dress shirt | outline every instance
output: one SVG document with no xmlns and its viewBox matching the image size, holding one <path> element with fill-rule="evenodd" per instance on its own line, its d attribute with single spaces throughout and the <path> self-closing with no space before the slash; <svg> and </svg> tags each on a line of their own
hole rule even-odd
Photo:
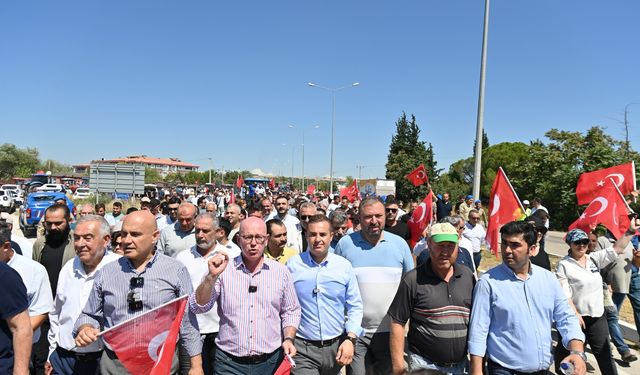
<svg viewBox="0 0 640 375">
<path fill-rule="evenodd" d="M 218 313 L 220 317 L 220 328 L 216 340 L 217 346 L 225 352 L 238 357 L 254 356 L 274 352 L 282 345 L 282 328 L 287 327 L 298 327 L 300 320 L 300 307 L 293 284 L 291 275 L 285 266 L 273 260 L 264 259 L 261 267 L 252 275 L 245 266 L 241 255 L 229 263 L 221 275 L 216 279 L 211 298 L 205 305 L 200 305 L 196 302 L 195 295 L 190 296 L 190 309 L 197 314 L 209 311 L 216 301 L 218 305 Z M 249 286 L 257 287 L 255 292 L 249 293 Z"/>
<path fill-rule="evenodd" d="M 208 273 L 208 260 L 219 252 L 226 252 L 230 260 L 240 255 L 240 250 L 236 252 L 227 248 L 220 243 L 216 243 L 216 245 L 210 253 L 203 257 L 198 251 L 197 246 L 194 246 L 181 252 L 176 255 L 176 259 L 186 266 L 189 273 L 192 284 L 194 290 L 198 287 L 203 279 Z M 206 313 L 196 315 L 198 321 L 200 333 L 204 334 L 218 332 L 219 328 L 219 317 L 217 313 L 217 309 L 213 308 Z"/>
<path fill-rule="evenodd" d="M 582 316 L 588 316 L 596 318 L 601 317 L 604 313 L 604 304 L 603 281 L 599 270 L 616 261 L 618 255 L 611 246 L 604 250 L 595 251 L 585 255 L 586 259 L 586 267 L 584 267 L 577 261 L 569 255 L 565 256 L 557 265 L 556 275 L 567 297 L 571 298 L 578 313 Z"/>
<path fill-rule="evenodd" d="M 11 236 L 11 241 L 12 241 L 18 244 L 22 253 L 21 255 L 25 257 L 25 258 L 32 259 L 33 249 L 33 242 L 26 238 L 21 236 L 14 233 L 12 233 Z"/>
<path fill-rule="evenodd" d="M 566 347 L 572 339 L 584 341 L 585 337 L 581 330 L 576 316 L 569 306 L 567 298 L 564 294 L 554 274 L 540 267 L 531 264 L 528 276 L 525 280 L 519 279 L 508 266 L 502 264 L 491 269 L 481 277 L 475 288 L 469 328 L 469 353 L 481 357 L 486 356 L 503 367 L 522 372 L 534 372 L 547 370 L 553 361 L 551 329 L 554 320 L 563 340 L 562 344 Z"/>
<path fill-rule="evenodd" d="M 191 294 L 193 289 L 188 271 L 183 264 L 157 251 L 142 271 L 138 273 L 126 257 L 122 257 L 115 261 L 105 265 L 95 276 L 94 284 L 87 303 L 75 324 L 73 334 L 77 337 L 78 329 L 82 324 L 89 324 L 94 327 L 106 329 L 186 294 Z M 195 315 L 189 312 L 184 314 L 179 335 L 190 357 L 200 354 L 202 345 Z M 139 311 L 130 311 L 128 307 L 127 296 L 130 290 L 130 281 L 132 277 L 144 277 L 144 285 L 140 288 L 135 288 L 143 303 L 143 309 Z M 143 339 L 133 344 L 146 348 L 147 344 Z M 138 340 L 133 334 L 131 340 Z"/>
<path fill-rule="evenodd" d="M 486 232 L 482 225 L 477 224 L 472 226 L 470 223 L 466 223 L 465 228 L 462 234 L 462 236 L 466 239 L 471 243 L 472 247 L 467 250 L 473 250 L 473 253 L 477 253 L 481 251 L 481 246 L 484 241 L 486 236 Z"/>
<path fill-rule="evenodd" d="M 50 281 L 46 269 L 39 263 L 21 255 L 15 253 L 7 264 L 16 271 L 21 277 L 26 287 L 29 304 L 28 312 L 30 317 L 36 316 L 49 313 L 53 305 L 53 295 L 51 289 Z M 37 342 L 40 338 L 40 328 L 33 333 L 33 343 Z"/>
<path fill-rule="evenodd" d="M 283 218 L 276 214 L 273 218 L 276 218 L 282 221 L 285 226 L 287 230 L 287 247 L 289 247 L 297 250 L 298 253 L 303 251 L 302 246 L 302 228 L 299 219 L 287 213 Z"/>
<path fill-rule="evenodd" d="M 307 340 L 326 340 L 334 338 L 348 332 L 352 332 L 360 337 L 364 331 L 361 326 L 363 311 L 363 305 L 354 271 L 349 261 L 335 254 L 328 253 L 326 259 L 318 265 L 308 251 L 291 258 L 287 263 L 287 267 L 292 274 L 294 285 L 301 307 L 302 314 L 297 336 Z"/>
<path fill-rule="evenodd" d="M 176 223 L 176 221 L 172 220 L 170 216 L 166 215 L 158 214 L 156 217 L 156 223 L 159 231 L 162 231 L 163 229 Z"/>
<path fill-rule="evenodd" d="M 101 350 L 103 346 L 101 339 L 85 347 L 76 347 L 73 332 L 74 325 L 87 301 L 93 285 L 96 272 L 108 263 L 115 261 L 122 256 L 106 250 L 104 256 L 93 272 L 87 274 L 78 256 L 66 263 L 60 273 L 57 291 L 53 309 L 49 314 L 50 328 L 48 333 L 49 349 L 49 357 L 58 346 L 66 350 L 73 350 L 77 352 L 95 352 Z"/>
<path fill-rule="evenodd" d="M 181 230 L 179 221 L 172 225 L 170 225 L 161 230 L 160 234 L 160 238 L 157 245 L 157 248 L 162 251 L 165 255 L 173 257 L 179 252 L 185 249 L 188 249 L 196 244 L 195 233 L 195 227 L 187 232 Z"/>
</svg>

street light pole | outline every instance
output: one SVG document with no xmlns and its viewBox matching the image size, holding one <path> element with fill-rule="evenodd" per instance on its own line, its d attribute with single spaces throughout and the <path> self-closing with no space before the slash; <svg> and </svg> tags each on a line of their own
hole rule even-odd
<svg viewBox="0 0 640 375">
<path fill-rule="evenodd" d="M 304 167 L 305 163 L 305 128 L 301 126 L 302 136 L 302 157 L 301 172 L 302 176 L 301 185 L 301 191 L 304 191 L 305 177 Z M 296 126 L 292 124 L 288 125 L 289 129 L 294 129 Z M 313 125 L 313 129 L 316 129 L 320 127 L 319 125 Z"/>
<path fill-rule="evenodd" d="M 308 86 L 320 88 L 325 90 L 331 92 L 332 96 L 332 113 L 331 136 L 330 159 L 330 194 L 333 194 L 333 174 L 334 152 L 334 144 L 335 122 L 335 96 L 336 92 L 346 88 L 354 87 L 359 85 L 359 82 L 355 82 L 349 85 L 347 85 L 337 88 L 330 88 L 318 85 L 309 81 Z"/>
<path fill-rule="evenodd" d="M 640 103 L 636 102 L 631 102 L 633 103 L 629 103 L 625 106 L 624 115 L 625 136 L 625 155 L 628 159 L 629 153 L 629 141 L 628 120 L 628 107 L 635 104 L 640 104 Z"/>
<path fill-rule="evenodd" d="M 213 169 L 212 162 L 212 158 L 208 158 L 210 163 L 209 176 L 209 184 L 213 183 L 212 182 L 212 167 Z"/>
<path fill-rule="evenodd" d="M 490 5 L 490 0 L 485 0 L 484 22 L 483 33 L 481 59 L 481 66 L 479 92 L 477 115 L 477 125 L 476 132 L 474 169 L 473 192 L 474 199 L 479 199 L 480 194 L 481 164 L 482 153 L 483 131 L 484 103 L 484 98 L 486 71 L 485 67 L 487 54 L 488 32 L 489 13 Z"/>
</svg>

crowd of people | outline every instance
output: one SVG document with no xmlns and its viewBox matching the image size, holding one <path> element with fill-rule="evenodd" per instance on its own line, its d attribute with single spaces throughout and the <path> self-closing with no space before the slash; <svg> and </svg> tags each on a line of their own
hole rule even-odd
<svg viewBox="0 0 640 375">
<path fill-rule="evenodd" d="M 410 248 L 411 229 L 407 223 L 419 202 L 404 203 L 392 197 L 365 196 L 353 201 L 336 195 L 273 191 L 260 185 L 234 196 L 222 188 L 191 197 L 167 191 L 161 198 L 144 196 L 140 201 L 80 206 L 75 219 L 63 201 L 46 209 L 38 238 L 33 245 L 12 232 L 12 217 L 4 214 L 0 223 L 0 276 L 4 281 L 5 297 L 0 300 L 0 374 L 125 374 L 129 372 L 100 332 L 181 296 L 189 295 L 171 373 L 185 374 L 272 374 L 287 355 L 295 360 L 294 374 L 339 374 L 345 367 L 348 374 L 403 374 L 407 372 L 457 374 L 545 374 L 551 366 L 559 373 L 569 367 L 574 375 L 587 372 L 586 344 L 591 348 L 602 374 L 618 374 L 610 346 L 610 337 L 624 362 L 638 359 L 623 340 L 618 324 L 619 307 L 627 296 L 634 307 L 636 325 L 640 325 L 640 255 L 635 216 L 629 229 L 618 239 L 601 226 L 590 233 L 575 229 L 567 234 L 568 254 L 553 271 L 544 246 L 550 215 L 539 199 L 523 201 L 525 212 L 522 218 L 501 227 L 501 264 L 481 274 L 478 269 L 487 246 L 485 239 L 488 216 L 481 202 L 470 195 L 453 204 L 446 193 L 438 194 L 433 209 L 433 223 L 425 229 L 419 242 Z M 133 346 L 143 341 L 136 331 L 130 333 Z M 552 327 L 558 331 L 557 345 L 553 346 Z"/>
</svg>

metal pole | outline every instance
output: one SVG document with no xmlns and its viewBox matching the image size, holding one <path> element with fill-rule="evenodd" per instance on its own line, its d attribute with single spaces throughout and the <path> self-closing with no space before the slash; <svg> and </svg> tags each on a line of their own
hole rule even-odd
<svg viewBox="0 0 640 375">
<path fill-rule="evenodd" d="M 305 146 L 304 127 L 302 130 L 302 176 L 301 191 L 304 191 L 305 177 L 304 167 L 305 155 Z"/>
<path fill-rule="evenodd" d="M 291 170 L 291 184 L 292 190 L 294 187 L 294 157 L 295 145 L 292 145 L 292 152 L 291 165 L 292 163 Z"/>
<path fill-rule="evenodd" d="M 335 118 L 335 90 L 332 90 L 332 115 L 331 136 L 330 159 L 330 194 L 333 195 L 333 177 L 334 147 L 334 140 Z"/>
<path fill-rule="evenodd" d="M 473 192 L 474 199 L 479 199 L 480 193 L 481 165 L 482 153 L 483 127 L 484 105 L 485 77 L 486 79 L 486 61 L 488 37 L 488 30 L 489 16 L 490 0 L 485 0 L 484 24 L 483 31 L 480 80 L 477 117 L 476 138 L 474 171 Z"/>
<path fill-rule="evenodd" d="M 209 176 L 209 184 L 211 184 L 212 180 L 212 160 L 213 159 L 209 158 L 210 163 Z"/>
</svg>

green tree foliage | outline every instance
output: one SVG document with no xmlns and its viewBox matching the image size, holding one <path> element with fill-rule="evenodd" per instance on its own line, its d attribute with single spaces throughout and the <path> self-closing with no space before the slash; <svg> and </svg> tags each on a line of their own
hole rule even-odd
<svg viewBox="0 0 640 375">
<path fill-rule="evenodd" d="M 12 144 L 6 143 L 0 146 L 0 180 L 8 181 L 15 177 L 27 177 L 36 172 L 40 165 L 39 158 L 39 151 L 35 148 L 31 148 L 21 149 Z"/>
<path fill-rule="evenodd" d="M 396 122 L 396 132 L 392 137 L 388 158 L 386 165 L 386 179 L 396 180 L 396 196 L 400 199 L 407 201 L 414 200 L 422 200 L 428 192 L 428 188 L 426 184 L 416 187 L 406 179 L 406 175 L 416 168 L 419 164 L 424 164 L 430 181 L 436 180 L 439 172 L 436 168 L 436 163 L 434 158 L 432 145 L 419 140 L 420 129 L 413 114 L 409 122 L 404 111 L 401 116 Z"/>
<path fill-rule="evenodd" d="M 73 169 L 71 166 L 58 162 L 54 160 L 49 159 L 40 164 L 39 170 L 40 169 L 47 171 L 51 171 L 53 175 L 66 174 L 72 173 Z"/>
<path fill-rule="evenodd" d="M 145 183 L 152 184 L 154 184 L 162 181 L 163 180 L 158 170 L 153 168 L 147 167 L 145 167 Z"/>
</svg>

